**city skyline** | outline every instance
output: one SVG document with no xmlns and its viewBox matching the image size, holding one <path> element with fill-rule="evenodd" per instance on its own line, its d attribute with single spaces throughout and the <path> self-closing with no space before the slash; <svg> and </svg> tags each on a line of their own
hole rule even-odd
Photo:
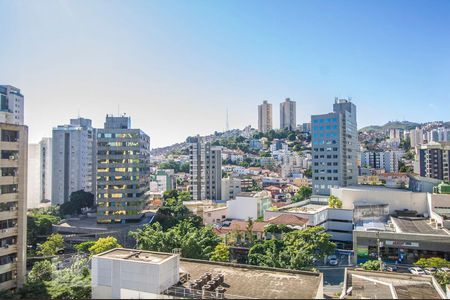
<svg viewBox="0 0 450 300">
<path fill-rule="evenodd" d="M 257 128 L 257 107 L 264 99 L 275 105 L 273 123 L 277 129 L 279 123 L 278 104 L 288 97 L 297 102 L 297 123 L 309 122 L 311 115 L 327 112 L 335 97 L 351 97 L 358 108 L 358 127 L 398 120 L 421 122 L 433 120 L 446 120 L 449 102 L 450 61 L 447 54 L 450 49 L 449 21 L 446 16 L 450 3 L 441 1 L 430 7 L 425 2 L 409 1 L 386 2 L 382 5 L 352 1 L 344 3 L 286 1 L 282 4 L 266 2 L 224 2 L 213 5 L 197 2 L 151 2 L 137 1 L 129 3 L 96 1 L 87 7 L 83 2 L 67 1 L 44 1 L 37 4 L 20 1 L 5 1 L 0 3 L 0 33 L 10 46 L 0 49 L 0 82 L 20 88 L 26 99 L 25 124 L 29 125 L 29 142 L 36 143 L 43 137 L 50 137 L 53 128 L 79 116 L 92 119 L 94 127 L 100 128 L 106 114 L 124 112 L 133 118 L 133 127 L 141 128 L 151 136 L 153 148 L 184 141 L 187 136 L 223 131 L 226 126 L 226 111 L 228 107 L 230 128 L 243 128 L 247 125 Z"/>
</svg>

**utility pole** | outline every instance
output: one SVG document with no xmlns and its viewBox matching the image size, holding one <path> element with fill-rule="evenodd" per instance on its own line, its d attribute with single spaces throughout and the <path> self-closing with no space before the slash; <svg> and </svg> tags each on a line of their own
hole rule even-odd
<svg viewBox="0 0 450 300">
<path fill-rule="evenodd" d="M 379 270 L 382 271 L 382 261 L 380 253 L 380 240 L 379 236 L 380 232 L 378 230 L 377 233 L 377 252 L 379 264 Z"/>
</svg>

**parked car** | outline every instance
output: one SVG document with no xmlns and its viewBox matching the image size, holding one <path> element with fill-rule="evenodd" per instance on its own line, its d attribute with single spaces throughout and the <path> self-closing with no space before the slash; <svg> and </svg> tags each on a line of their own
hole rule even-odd
<svg viewBox="0 0 450 300">
<path fill-rule="evenodd" d="M 335 266 L 338 265 L 338 260 L 336 255 L 332 255 L 328 257 L 328 261 L 329 265 Z"/>
<path fill-rule="evenodd" d="M 418 267 L 412 267 L 408 268 L 408 269 L 411 274 L 418 275 L 425 275 L 425 273 L 422 268 Z"/>
<path fill-rule="evenodd" d="M 446 273 L 450 273 L 450 268 L 446 267 L 441 267 L 443 268 L 439 268 L 439 271 L 446 272 Z"/>
<path fill-rule="evenodd" d="M 424 272 L 428 275 L 432 275 L 437 272 L 437 269 L 434 267 L 430 268 L 424 268 Z"/>
<path fill-rule="evenodd" d="M 395 272 L 399 269 L 395 266 L 388 266 L 386 265 L 384 269 L 386 271 L 391 272 Z"/>
</svg>

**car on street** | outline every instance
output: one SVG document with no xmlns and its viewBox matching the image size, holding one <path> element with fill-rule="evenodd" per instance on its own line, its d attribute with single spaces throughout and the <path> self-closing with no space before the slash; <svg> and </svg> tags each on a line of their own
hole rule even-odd
<svg viewBox="0 0 450 300">
<path fill-rule="evenodd" d="M 334 266 L 338 265 L 338 260 L 336 255 L 332 255 L 328 257 L 328 264 Z"/>
<path fill-rule="evenodd" d="M 386 265 L 384 268 L 385 271 L 391 272 L 395 272 L 399 269 L 395 266 L 392 266 Z"/>
<path fill-rule="evenodd" d="M 411 274 L 418 275 L 423 275 L 427 274 L 423 271 L 423 269 L 419 267 L 412 267 L 408 268 L 408 269 Z"/>
<path fill-rule="evenodd" d="M 431 268 L 424 268 L 424 272 L 428 275 L 432 275 L 437 272 L 437 268 L 433 267 Z"/>
</svg>

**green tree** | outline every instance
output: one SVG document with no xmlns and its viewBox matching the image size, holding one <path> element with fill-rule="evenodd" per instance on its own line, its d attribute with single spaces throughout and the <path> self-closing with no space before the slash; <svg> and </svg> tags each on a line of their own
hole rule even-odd
<svg viewBox="0 0 450 300">
<path fill-rule="evenodd" d="M 376 260 L 370 260 L 360 265 L 364 270 L 380 270 L 380 261 Z"/>
<path fill-rule="evenodd" d="M 115 248 L 121 248 L 122 246 L 120 245 L 115 237 L 108 236 L 108 237 L 103 238 L 99 238 L 89 249 L 90 254 L 92 255 L 96 255 Z"/>
<path fill-rule="evenodd" d="M 399 172 L 406 173 L 413 173 L 414 171 L 414 170 L 413 166 L 407 165 L 401 160 L 397 163 L 399 163 Z"/>
<path fill-rule="evenodd" d="M 28 214 L 27 219 L 27 243 L 30 245 L 35 245 L 41 238 L 49 236 L 52 232 L 52 225 L 59 223 L 61 217 L 57 216 L 48 214 L 43 214 L 38 211 L 35 211 Z"/>
<path fill-rule="evenodd" d="M 247 221 L 246 236 L 247 243 L 250 245 L 253 245 L 255 240 L 255 236 L 253 232 L 254 223 L 253 219 L 249 217 Z"/>
<path fill-rule="evenodd" d="M 93 246 L 96 242 L 97 241 L 85 241 L 87 242 L 83 242 L 74 246 L 74 249 L 79 252 L 83 252 L 87 253 L 89 252 L 89 248 Z"/>
<path fill-rule="evenodd" d="M 94 203 L 94 196 L 92 193 L 83 191 L 84 190 L 80 190 L 78 191 L 72 192 L 68 201 L 64 203 L 60 206 L 60 210 L 63 215 L 66 215 L 81 214 L 82 210 L 82 208 L 89 208 L 93 207 Z"/>
<path fill-rule="evenodd" d="M 61 234 L 53 234 L 49 236 L 45 242 L 39 245 L 38 246 L 37 253 L 38 255 L 47 256 L 51 256 L 55 255 L 61 250 L 64 248 L 64 240 Z"/>
<path fill-rule="evenodd" d="M 331 195 L 328 199 L 328 206 L 331 208 L 342 208 L 343 203 L 342 202 L 339 198 L 333 195 Z"/>
<path fill-rule="evenodd" d="M 287 139 L 290 141 L 294 141 L 296 140 L 296 136 L 295 132 L 291 132 L 287 135 Z"/>
<path fill-rule="evenodd" d="M 213 261 L 228 262 L 230 258 L 230 250 L 228 246 L 223 243 L 219 243 L 215 248 L 214 251 L 211 256 L 210 260 Z"/>
<path fill-rule="evenodd" d="M 291 201 L 295 203 L 296 202 L 302 201 L 309 198 L 312 194 L 312 188 L 304 186 L 301 186 L 299 190 L 291 199 Z"/>
<path fill-rule="evenodd" d="M 308 177 L 306 178 L 311 178 L 312 176 L 312 168 L 308 168 L 308 169 L 304 171 L 304 176 Z"/>
<path fill-rule="evenodd" d="M 424 268 L 437 268 L 450 267 L 450 262 L 442 258 L 438 257 L 432 257 L 430 258 L 422 258 L 418 260 L 415 264 L 417 266 Z"/>
</svg>

